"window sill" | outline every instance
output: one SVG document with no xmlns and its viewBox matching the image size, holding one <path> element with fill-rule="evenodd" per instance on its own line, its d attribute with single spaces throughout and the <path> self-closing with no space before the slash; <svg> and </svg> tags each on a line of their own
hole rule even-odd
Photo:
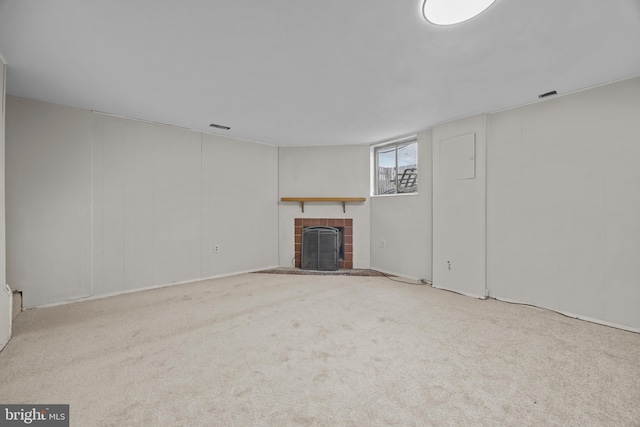
<svg viewBox="0 0 640 427">
<path fill-rule="evenodd" d="M 399 193 L 387 194 L 383 194 L 377 195 L 373 194 L 369 197 L 374 198 L 379 198 L 394 197 L 413 196 L 418 196 L 420 192 L 413 192 L 411 193 Z"/>
</svg>

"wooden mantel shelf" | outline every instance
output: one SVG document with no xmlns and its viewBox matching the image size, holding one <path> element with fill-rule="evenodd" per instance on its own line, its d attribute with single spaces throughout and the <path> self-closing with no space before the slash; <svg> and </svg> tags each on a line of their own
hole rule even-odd
<svg viewBox="0 0 640 427">
<path fill-rule="evenodd" d="M 282 197 L 281 200 L 283 202 L 299 202 L 301 207 L 302 212 L 304 213 L 304 202 L 341 202 L 343 207 L 343 213 L 346 212 L 346 206 L 345 206 L 347 202 L 362 202 L 366 201 L 366 197 Z"/>
</svg>

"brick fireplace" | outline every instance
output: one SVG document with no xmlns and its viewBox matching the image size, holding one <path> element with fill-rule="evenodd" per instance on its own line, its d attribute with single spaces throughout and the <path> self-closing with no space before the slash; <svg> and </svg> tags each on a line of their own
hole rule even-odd
<svg viewBox="0 0 640 427">
<path fill-rule="evenodd" d="M 353 269 L 353 219 L 336 218 L 295 218 L 294 223 L 295 267 L 300 269 L 301 263 L 302 235 L 302 231 L 304 227 L 315 226 L 326 226 L 339 228 L 343 229 L 344 258 L 339 261 L 339 269 Z"/>
</svg>

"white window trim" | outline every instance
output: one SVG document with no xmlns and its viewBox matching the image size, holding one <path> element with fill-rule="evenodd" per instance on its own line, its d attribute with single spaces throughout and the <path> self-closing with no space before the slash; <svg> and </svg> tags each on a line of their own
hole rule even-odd
<svg viewBox="0 0 640 427">
<path fill-rule="evenodd" d="M 375 198 L 382 197 L 409 196 L 414 196 L 419 194 L 419 187 L 415 192 L 407 193 L 379 194 L 376 194 L 377 186 L 377 173 L 376 150 L 384 146 L 401 144 L 407 142 L 416 142 L 417 146 L 417 154 L 419 158 L 419 152 L 418 135 L 414 135 L 405 137 L 376 144 L 370 145 L 370 196 Z M 415 162 L 419 162 L 417 158 Z M 420 173 L 419 169 L 417 173 Z"/>
</svg>

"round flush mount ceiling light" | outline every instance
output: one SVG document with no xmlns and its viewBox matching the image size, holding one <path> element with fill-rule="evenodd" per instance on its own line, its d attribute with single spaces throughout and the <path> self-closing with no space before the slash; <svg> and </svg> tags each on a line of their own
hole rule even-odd
<svg viewBox="0 0 640 427">
<path fill-rule="evenodd" d="M 481 13 L 493 4 L 496 0 L 425 0 L 423 6 L 423 13 L 426 20 L 434 24 L 441 25 L 450 25 L 466 21 Z"/>
</svg>

